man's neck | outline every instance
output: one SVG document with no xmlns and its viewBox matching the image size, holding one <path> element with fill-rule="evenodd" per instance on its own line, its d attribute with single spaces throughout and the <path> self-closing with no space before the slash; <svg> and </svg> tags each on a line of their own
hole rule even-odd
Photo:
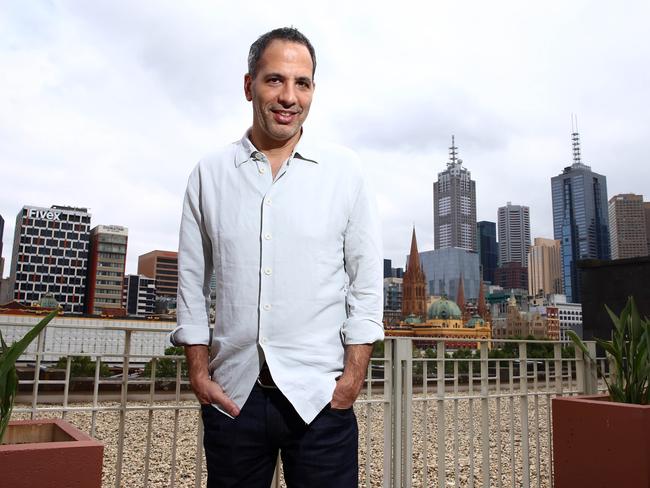
<svg viewBox="0 0 650 488">
<path fill-rule="evenodd" d="M 250 133 L 250 139 L 254 146 L 266 156 L 271 166 L 273 177 L 277 174 L 282 165 L 291 155 L 300 138 L 302 130 L 293 137 L 284 141 L 271 140 L 263 137 L 256 133 L 255 128 L 253 128 Z"/>
</svg>

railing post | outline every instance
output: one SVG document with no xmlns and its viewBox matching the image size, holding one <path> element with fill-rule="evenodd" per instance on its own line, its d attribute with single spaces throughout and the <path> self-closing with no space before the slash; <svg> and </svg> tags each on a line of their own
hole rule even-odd
<svg viewBox="0 0 650 488">
<path fill-rule="evenodd" d="M 32 404 L 31 419 L 34 419 L 38 403 L 38 397 L 40 377 L 40 373 L 41 361 L 44 353 L 45 347 L 45 329 L 43 329 L 38 336 L 36 352 L 35 356 L 34 377 L 32 397 Z"/>
<path fill-rule="evenodd" d="M 580 349 L 576 347 L 574 352 L 575 360 L 576 381 L 576 385 L 578 389 L 578 394 L 586 394 L 586 387 L 585 382 L 586 374 L 585 367 L 586 359 Z"/>
<path fill-rule="evenodd" d="M 484 341 L 480 343 L 480 361 L 481 383 L 481 426 L 482 460 L 483 487 L 490 488 L 490 463 L 489 459 L 490 447 L 489 422 L 489 366 L 488 343 Z"/>
<path fill-rule="evenodd" d="M 411 434 L 412 426 L 412 339 L 398 337 L 395 341 L 393 352 L 393 387 L 392 408 L 394 421 L 393 426 L 393 488 L 407 488 L 411 487 L 412 465 L 412 438 Z"/>
<path fill-rule="evenodd" d="M 519 375 L 520 397 L 520 414 L 521 436 L 522 470 L 522 486 L 526 487 L 530 487 L 529 439 L 529 426 L 528 403 L 527 352 L 527 343 L 523 341 L 519 343 Z"/>
<path fill-rule="evenodd" d="M 580 395 L 592 395 L 597 393 L 597 378 L 595 362 L 590 361 L 582 352 L 579 348 L 575 348 L 576 368 L 576 380 Z M 586 342 L 587 348 L 592 357 L 596 358 L 596 349 L 595 342 Z"/>
<path fill-rule="evenodd" d="M 598 384 L 596 359 L 596 346 L 595 342 L 591 341 L 586 343 L 587 348 L 592 358 L 594 358 L 594 361 L 585 361 L 586 365 L 585 372 L 585 393 L 590 395 L 594 395 L 598 393 Z"/>
<path fill-rule="evenodd" d="M 555 386 L 555 392 L 556 396 L 561 396 L 563 391 L 563 383 L 562 379 L 563 371 L 562 358 L 561 343 L 556 342 L 554 345 L 554 354 Z"/>
<path fill-rule="evenodd" d="M 131 342 L 131 331 L 126 329 L 125 336 L 123 354 L 122 375 L 121 396 L 119 416 L 118 437 L 115 482 L 115 488 L 121 488 L 122 465 L 123 458 L 126 412 L 128 393 L 128 382 Z"/>
<path fill-rule="evenodd" d="M 383 388 L 384 402 L 384 439 L 383 488 L 394 488 L 392 466 L 394 453 L 393 448 L 395 440 L 393 436 L 393 402 L 394 380 L 394 356 L 393 352 L 394 348 L 395 340 L 386 338 L 384 341 L 384 384 Z"/>
<path fill-rule="evenodd" d="M 438 485 L 443 488 L 446 484 L 446 472 L 445 468 L 446 454 L 446 441 L 445 437 L 446 431 L 445 406 L 446 370 L 445 357 L 446 359 L 445 345 L 445 341 L 437 341 L 436 345 L 437 361 L 437 413 L 438 431 L 437 435 L 438 455 Z"/>
</svg>

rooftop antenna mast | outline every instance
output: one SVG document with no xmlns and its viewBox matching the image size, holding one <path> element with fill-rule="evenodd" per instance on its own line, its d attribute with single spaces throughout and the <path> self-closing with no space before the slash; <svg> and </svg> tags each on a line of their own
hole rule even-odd
<svg viewBox="0 0 650 488">
<path fill-rule="evenodd" d="M 449 149 L 449 153 L 450 163 L 448 163 L 448 166 L 452 166 L 460 163 L 460 161 L 457 157 L 457 149 L 458 149 L 455 145 L 455 137 L 456 136 L 452 135 L 452 144 L 450 148 Z"/>
<path fill-rule="evenodd" d="M 572 114 L 572 138 L 573 154 L 573 158 L 574 164 L 580 164 L 581 162 L 580 145 L 580 141 L 578 129 L 577 116 L 576 114 Z"/>
</svg>

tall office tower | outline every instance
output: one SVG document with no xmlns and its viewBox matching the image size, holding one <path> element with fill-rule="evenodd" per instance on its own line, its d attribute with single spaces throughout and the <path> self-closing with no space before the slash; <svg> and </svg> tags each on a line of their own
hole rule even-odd
<svg viewBox="0 0 650 488">
<path fill-rule="evenodd" d="M 496 223 L 487 221 L 479 221 L 477 225 L 478 252 L 479 252 L 483 281 L 487 283 L 494 284 L 495 280 L 494 274 L 497 267 L 498 259 L 498 251 L 496 235 Z"/>
<path fill-rule="evenodd" d="M 156 293 L 157 297 L 166 297 L 175 299 L 177 294 L 178 278 L 178 253 L 173 251 L 167 251 L 155 250 L 138 257 L 138 274 L 151 278 L 155 280 Z"/>
<path fill-rule="evenodd" d="M 645 221 L 646 229 L 646 238 L 648 250 L 649 255 L 650 253 L 650 202 L 644 202 L 643 206 L 644 206 Z"/>
<path fill-rule="evenodd" d="M 518 262 L 522 267 L 527 267 L 527 256 L 531 241 L 529 207 L 518 205 L 513 205 L 507 201 L 507 205 L 498 209 L 498 227 L 499 249 L 499 264 L 503 265 L 510 262 Z"/>
<path fill-rule="evenodd" d="M 610 251 L 606 177 L 592 171 L 590 167 L 581 162 L 579 136 L 577 129 L 572 133 L 573 149 L 573 165 L 564 168 L 561 174 L 551 178 L 553 211 L 554 238 L 561 241 L 563 284 L 567 300 L 572 303 L 580 303 L 580 285 L 577 261 L 584 259 L 610 259 Z"/>
<path fill-rule="evenodd" d="M 449 149 L 450 158 L 446 170 L 438 174 L 438 181 L 433 184 L 434 200 L 434 248 L 439 249 L 453 247 L 477 252 L 476 229 L 476 194 L 475 183 L 471 178 L 470 172 L 462 166 L 462 160 L 457 157 L 457 149 L 453 135 L 452 137 L 452 145 Z"/>
<path fill-rule="evenodd" d="M 126 227 L 111 225 L 98 225 L 90 231 L 90 248 L 88 272 L 88 279 L 86 291 L 86 314 L 101 314 L 103 309 L 110 309 L 114 314 L 119 309 L 123 309 L 122 300 L 128 236 L 128 231 Z"/>
<path fill-rule="evenodd" d="M 427 299 L 426 286 L 426 280 L 422 268 L 418 251 L 415 229 L 413 229 L 410 253 L 408 259 L 407 268 L 403 275 L 402 292 L 402 314 L 404 318 L 412 314 L 424 318 L 426 314 L 426 303 Z"/>
<path fill-rule="evenodd" d="M 40 301 L 45 293 L 51 293 L 67 313 L 83 314 L 88 260 L 89 232 L 91 216 L 86 209 L 62 206 L 54 206 L 47 208 L 24 206 L 17 216 L 16 221 L 11 269 L 11 275 L 14 279 L 13 295 L 15 300 L 28 304 Z"/>
<path fill-rule="evenodd" d="M 4 220 L 1 214 L 0 217 L 0 281 L 3 277 L 4 269 L 4 267 L 3 246 L 4 221 Z"/>
<path fill-rule="evenodd" d="M 562 282 L 561 251 L 560 241 L 551 239 L 539 238 L 535 238 L 534 243 L 528 254 L 528 291 L 530 296 L 546 296 L 550 294 L 563 294 Z"/>
<path fill-rule="evenodd" d="M 389 259 L 385 259 L 383 260 L 384 268 L 384 272 L 383 276 L 384 278 L 388 278 L 392 277 L 392 261 Z"/>
<path fill-rule="evenodd" d="M 617 259 L 647 256 L 648 252 L 646 225 L 646 218 L 642 196 L 633 194 L 619 194 L 609 199 L 609 233 L 612 259 Z"/>
<path fill-rule="evenodd" d="M 155 303 L 156 299 L 155 280 L 142 275 L 127 275 L 124 277 L 123 298 L 122 306 L 126 309 L 128 315 L 137 316 L 145 316 L 155 313 Z"/>
</svg>

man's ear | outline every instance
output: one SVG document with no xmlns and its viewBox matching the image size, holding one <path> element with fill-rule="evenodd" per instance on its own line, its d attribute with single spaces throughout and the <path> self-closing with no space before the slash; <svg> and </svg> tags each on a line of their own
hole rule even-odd
<svg viewBox="0 0 650 488">
<path fill-rule="evenodd" d="M 252 101 L 252 92 L 251 88 L 252 82 L 253 81 L 251 75 L 247 73 L 244 77 L 244 88 L 245 96 L 248 101 Z"/>
</svg>

